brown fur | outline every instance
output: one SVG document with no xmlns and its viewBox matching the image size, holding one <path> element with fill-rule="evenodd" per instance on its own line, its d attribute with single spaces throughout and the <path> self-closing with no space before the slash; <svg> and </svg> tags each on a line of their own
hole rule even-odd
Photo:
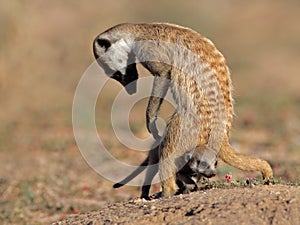
<svg viewBox="0 0 300 225">
<path fill-rule="evenodd" d="M 154 132 L 156 118 L 167 89 L 171 86 L 172 92 L 178 104 L 177 110 L 170 120 L 163 140 L 160 147 L 159 163 L 159 172 L 161 180 L 163 196 L 170 196 L 176 192 L 176 167 L 175 162 L 176 158 L 184 154 L 187 150 L 203 144 L 208 149 L 212 149 L 225 162 L 241 170 L 256 171 L 261 172 L 264 179 L 272 177 L 272 170 L 269 164 L 264 160 L 252 158 L 238 154 L 232 148 L 229 143 L 230 130 L 233 117 L 233 108 L 232 89 L 230 73 L 224 58 L 211 41 L 191 29 L 175 25 L 162 23 L 152 24 L 122 24 L 114 27 L 99 35 L 94 42 L 95 57 L 105 64 L 115 65 L 112 61 L 106 60 L 106 49 L 102 51 L 96 42 L 100 40 L 109 40 L 112 44 L 117 43 L 121 39 L 127 41 L 126 43 L 141 42 L 133 50 L 129 48 L 146 69 L 150 71 L 155 77 L 168 79 L 173 84 L 163 84 L 163 88 L 156 88 L 158 84 L 162 84 L 157 78 L 154 84 L 152 92 L 160 96 L 150 96 L 147 111 L 147 126 L 150 132 Z M 162 42 L 177 44 L 187 49 L 198 57 L 185 58 L 175 51 L 172 59 L 176 66 L 154 62 L 170 57 L 171 51 Z M 181 132 L 189 132 L 190 137 L 186 134 Z M 187 114 L 192 110 L 195 114 Z M 144 60 L 151 57 L 152 61 Z M 183 104 L 188 99 L 188 105 Z M 181 65 L 186 70 L 181 70 Z M 188 131 L 183 130 L 188 127 Z M 153 178 L 151 174 L 149 180 Z M 179 65 L 179 69 L 175 67 Z"/>
</svg>

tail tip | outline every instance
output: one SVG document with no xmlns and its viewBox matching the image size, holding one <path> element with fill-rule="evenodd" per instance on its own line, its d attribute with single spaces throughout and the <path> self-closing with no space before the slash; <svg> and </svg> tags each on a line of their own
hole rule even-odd
<svg viewBox="0 0 300 225">
<path fill-rule="evenodd" d="M 113 188 L 118 188 L 124 185 L 120 183 L 117 183 L 113 185 Z"/>
</svg>

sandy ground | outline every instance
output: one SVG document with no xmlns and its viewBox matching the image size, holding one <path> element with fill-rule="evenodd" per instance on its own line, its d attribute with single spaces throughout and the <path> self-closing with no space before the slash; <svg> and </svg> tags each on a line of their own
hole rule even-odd
<svg viewBox="0 0 300 225">
<path fill-rule="evenodd" d="M 98 210 L 77 215 L 69 216 L 53 225 L 71 224 L 75 225 L 118 224 L 216 224 L 300 224 L 300 187 L 287 186 L 283 185 L 273 185 L 265 186 L 259 185 L 254 187 L 219 189 L 212 189 L 168 198 L 156 199 L 149 201 L 139 199 L 135 199 L 120 203 L 109 204 Z"/>
</svg>

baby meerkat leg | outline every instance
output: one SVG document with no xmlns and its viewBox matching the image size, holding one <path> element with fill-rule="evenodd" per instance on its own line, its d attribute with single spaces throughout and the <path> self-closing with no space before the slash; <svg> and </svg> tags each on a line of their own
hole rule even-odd
<svg viewBox="0 0 300 225">
<path fill-rule="evenodd" d="M 189 191 L 196 191 L 198 188 L 197 183 L 192 179 L 190 175 L 186 174 L 181 174 L 180 172 L 178 173 L 177 174 L 177 178 L 176 183 L 178 187 L 178 190 L 176 194 L 187 194 L 191 192 Z"/>
<path fill-rule="evenodd" d="M 177 175 L 176 183 L 178 187 L 178 189 L 176 193 L 177 194 L 181 194 L 185 193 L 186 189 L 187 189 L 185 183 L 181 180 L 183 179 L 179 178 L 180 174 L 179 176 Z"/>
</svg>

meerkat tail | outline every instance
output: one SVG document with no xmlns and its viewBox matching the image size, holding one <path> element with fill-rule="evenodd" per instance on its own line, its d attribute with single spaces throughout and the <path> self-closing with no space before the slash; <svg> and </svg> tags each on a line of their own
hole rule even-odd
<svg viewBox="0 0 300 225">
<path fill-rule="evenodd" d="M 226 163 L 236 168 L 246 171 L 258 171 L 262 173 L 263 179 L 268 179 L 272 177 L 273 177 L 273 172 L 271 167 L 267 161 L 258 158 L 254 158 L 243 155 L 238 153 L 228 144 L 223 147 L 219 153 L 219 157 Z"/>
<path fill-rule="evenodd" d="M 117 188 L 121 187 L 126 184 L 137 176 L 144 170 L 145 170 L 148 165 L 149 157 L 148 155 L 147 158 L 140 164 L 136 170 L 135 170 L 125 178 L 121 181 L 117 183 L 116 182 L 113 186 L 113 188 Z"/>
</svg>

